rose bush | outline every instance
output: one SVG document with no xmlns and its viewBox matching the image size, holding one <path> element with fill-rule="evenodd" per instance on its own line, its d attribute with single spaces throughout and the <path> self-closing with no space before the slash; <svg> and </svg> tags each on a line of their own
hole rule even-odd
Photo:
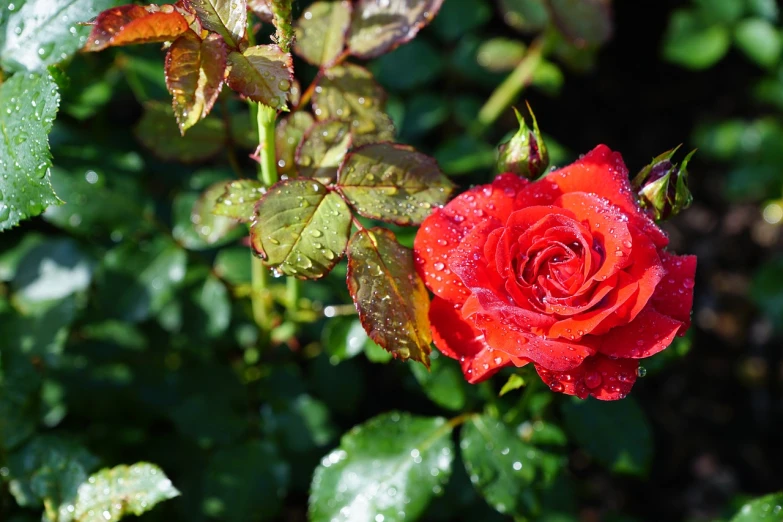
<svg viewBox="0 0 783 522">
<path fill-rule="evenodd" d="M 472 188 L 431 214 L 419 230 L 414 244 L 416 267 L 434 296 L 429 313 L 436 347 L 445 355 L 459 360 L 468 382 L 479 383 L 505 366 L 533 364 L 540 377 L 552 390 L 585 398 L 590 395 L 603 400 L 623 399 L 636 381 L 639 360 L 664 350 L 677 335 L 684 335 L 690 324 L 696 257 L 675 255 L 665 250 L 669 238 L 637 204 L 622 157 L 602 144 L 576 162 L 532 183 L 513 174 L 501 174 L 490 184 Z"/>
</svg>

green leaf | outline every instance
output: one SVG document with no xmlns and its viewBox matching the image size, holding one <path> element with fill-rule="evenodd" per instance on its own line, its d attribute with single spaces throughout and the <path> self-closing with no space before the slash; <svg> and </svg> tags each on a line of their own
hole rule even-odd
<svg viewBox="0 0 783 522">
<path fill-rule="evenodd" d="M 338 172 L 337 187 L 360 215 L 402 225 L 418 225 L 431 213 L 433 208 L 446 202 L 455 186 L 441 173 L 435 160 L 404 145 L 384 143 L 366 145 L 352 150 L 346 157 Z"/>
<path fill-rule="evenodd" d="M 35 508 L 45 504 L 47 520 L 56 520 L 60 522 L 69 522 L 73 521 L 74 503 L 79 485 L 88 480 L 89 473 L 98 463 L 98 459 L 83 447 L 71 440 L 51 435 L 43 435 L 33 439 L 10 456 L 8 466 L 12 479 L 10 483 L 10 490 L 19 505 Z"/>
<path fill-rule="evenodd" d="M 38 423 L 39 395 L 41 380 L 40 375 L 28 358 L 4 346 L 0 351 L 0 448 L 8 450 L 16 446 L 33 434 Z"/>
<path fill-rule="evenodd" d="M 460 410 L 464 407 L 466 400 L 466 393 L 463 385 L 465 379 L 458 363 L 452 359 L 442 356 L 439 352 L 435 351 L 430 354 L 431 365 L 429 370 L 421 365 L 409 365 L 414 376 L 421 386 L 427 396 L 434 402 L 445 409 L 454 410 Z"/>
<path fill-rule="evenodd" d="M 296 38 L 294 44 L 294 51 L 305 60 L 313 65 L 327 67 L 333 63 L 343 50 L 345 43 L 345 35 L 351 20 L 352 5 L 348 0 L 340 1 L 317 1 L 311 4 L 303 13 L 295 25 Z"/>
<path fill-rule="evenodd" d="M 766 316 L 770 318 L 777 331 L 780 331 L 783 327 L 783 323 L 779 322 L 783 319 L 783 258 L 777 257 L 768 261 L 763 264 L 755 271 L 750 291 L 751 297 L 758 307 Z"/>
<path fill-rule="evenodd" d="M 249 47 L 242 52 L 231 52 L 228 56 L 228 63 L 230 67 L 227 82 L 232 89 L 254 101 L 260 102 L 277 109 L 286 110 L 286 101 L 293 82 L 293 68 L 291 55 L 283 52 L 277 45 L 260 45 L 253 47 Z"/>
<path fill-rule="evenodd" d="M 200 120 L 208 115 L 217 99 L 223 85 L 228 49 L 223 40 L 217 34 L 212 34 L 203 40 L 192 31 L 188 31 L 174 41 L 167 52 L 165 64 L 166 84 L 173 97 L 173 108 L 182 134 Z"/>
<path fill-rule="evenodd" d="M 554 23 L 566 37 L 579 47 L 590 46 L 595 46 L 605 43 L 612 36 L 612 26 L 610 4 L 610 0 L 549 0 Z"/>
<path fill-rule="evenodd" d="M 478 63 L 483 67 L 492 72 L 505 72 L 514 69 L 519 63 L 525 55 L 526 47 L 524 43 L 520 41 L 502 37 L 497 37 L 484 41 L 478 49 L 477 59 Z"/>
<path fill-rule="evenodd" d="M 746 0 L 747 8 L 752 15 L 759 16 L 771 21 L 777 21 L 779 13 L 779 9 L 776 0 Z"/>
<path fill-rule="evenodd" d="M 328 184 L 336 180 L 338 168 L 341 164 L 352 143 L 352 136 L 348 124 L 342 121 L 328 120 L 315 123 L 305 134 L 296 152 L 296 163 L 299 176 L 317 179 L 321 183 Z"/>
<path fill-rule="evenodd" d="M 497 150 L 482 140 L 477 139 L 465 133 L 460 137 L 444 141 L 435 152 L 435 158 L 445 173 L 451 176 L 469 174 L 478 170 L 494 168 L 497 156 Z"/>
<path fill-rule="evenodd" d="M 365 355 L 370 362 L 384 364 L 390 362 L 393 357 L 393 355 L 381 347 L 371 339 L 368 337 L 364 347 Z"/>
<path fill-rule="evenodd" d="M 402 137 L 401 141 L 407 142 L 413 140 L 418 139 L 440 126 L 449 118 L 450 114 L 448 102 L 441 94 L 436 94 L 432 92 L 424 92 L 413 95 L 405 100 L 406 112 L 403 122 L 401 133 Z"/>
<path fill-rule="evenodd" d="M 0 315 L 0 337 L 8 346 L 12 346 L 20 352 L 30 357 L 39 357 L 48 368 L 57 368 L 61 363 L 61 356 L 70 331 L 71 324 L 76 317 L 78 307 L 76 297 L 69 297 L 41 306 L 35 306 L 25 314 L 12 314 Z"/>
<path fill-rule="evenodd" d="M 242 445 L 220 449 L 213 454 L 207 468 L 203 496 L 204 513 L 225 522 L 245 522 L 249 520 L 270 520 L 279 512 L 289 479 L 289 469 L 286 463 L 280 459 L 278 449 L 266 442 L 251 441 Z"/>
<path fill-rule="evenodd" d="M 4 2 L 11 12 L 5 25 L 0 24 L 0 30 L 5 32 L 4 39 L 0 35 L 0 64 L 5 69 L 11 71 L 25 70 L 42 72 L 46 67 L 66 60 L 79 50 L 90 31 L 89 27 L 79 24 L 89 20 L 102 11 L 118 4 L 118 0 L 28 0 L 20 2 Z M 14 4 L 18 5 L 18 9 L 9 9 Z"/>
<path fill-rule="evenodd" d="M 648 472 L 653 455 L 652 436 L 649 425 L 643 412 L 632 398 L 622 400 L 607 402 L 590 399 L 584 401 L 575 399 L 564 402 L 562 408 L 565 424 L 573 439 L 587 452 L 614 472 L 624 474 L 644 476 Z"/>
<path fill-rule="evenodd" d="M 378 520 L 383 517 L 384 522 L 400 522 L 417 519 L 424 511 L 434 494 L 440 494 L 451 473 L 454 450 L 451 438 L 452 427 L 442 418 L 419 417 L 404 413 L 391 412 L 374 418 L 354 428 L 342 437 L 339 448 L 324 457 L 314 474 L 311 490 L 309 518 L 312 522 L 329 522 L 333 520 Z"/>
<path fill-rule="evenodd" d="M 390 0 L 380 3 L 375 0 L 358 0 L 354 5 L 354 13 L 348 36 L 348 46 L 351 54 L 363 59 L 373 58 L 385 53 L 413 39 L 421 28 L 428 24 L 436 15 L 444 0 L 424 0 L 413 2 L 406 0 Z"/>
<path fill-rule="evenodd" d="M 685 67 L 693 69 L 705 69 L 717 63 L 728 51 L 731 41 L 730 31 L 726 26 L 705 24 L 695 11 L 680 9 L 672 13 L 664 39 L 663 54 L 667 60 Z"/>
<path fill-rule="evenodd" d="M 359 320 L 343 317 L 337 317 L 329 320 L 322 334 L 322 342 L 324 350 L 329 356 L 329 360 L 331 364 L 335 365 L 344 360 L 352 358 L 362 352 L 367 341 L 368 337 Z"/>
<path fill-rule="evenodd" d="M 250 222 L 253 218 L 255 205 L 266 191 L 261 182 L 256 180 L 245 179 L 230 182 L 224 185 L 222 194 L 218 197 L 212 211 L 214 215 L 228 217 L 244 223 Z"/>
<path fill-rule="evenodd" d="M 215 273 L 224 280 L 234 285 L 251 282 L 251 255 L 246 247 L 232 247 L 230 248 L 221 248 L 216 257 L 214 264 Z"/>
<path fill-rule="evenodd" d="M 759 18 L 742 20 L 734 29 L 734 36 L 737 46 L 752 60 L 763 67 L 772 67 L 779 61 L 783 50 L 783 37 L 773 24 L 766 20 Z"/>
<path fill-rule="evenodd" d="M 524 378 L 520 375 L 515 373 L 510 376 L 499 392 L 499 396 L 503 396 L 509 392 L 520 388 L 524 386 L 525 382 Z"/>
<path fill-rule="evenodd" d="M 445 2 L 433 23 L 433 29 L 443 40 L 449 42 L 457 40 L 462 36 L 469 33 L 477 33 L 478 29 L 486 25 L 492 17 L 492 4 L 481 0 L 462 0 L 458 2 Z M 414 44 L 420 40 L 413 40 Z"/>
<path fill-rule="evenodd" d="M 429 367 L 431 331 L 428 319 L 429 299 L 425 286 L 414 268 L 412 251 L 399 245 L 391 231 L 377 227 L 370 230 L 361 230 L 352 237 L 348 246 L 348 287 L 359 314 L 361 322 L 372 340 L 395 356 L 403 360 L 410 358 Z"/>
<path fill-rule="evenodd" d="M 743 16 L 748 0 L 694 0 L 694 4 L 696 5 L 701 16 L 710 21 L 723 25 L 732 24 L 736 22 Z"/>
<path fill-rule="evenodd" d="M 305 132 L 313 125 L 314 120 L 309 112 L 301 111 L 296 111 L 285 118 L 279 119 L 276 129 L 276 156 L 278 160 L 278 175 L 289 175 L 295 171 L 295 153 L 304 136 Z"/>
<path fill-rule="evenodd" d="M 0 171 L 4 172 L 0 180 L 0 231 L 13 227 L 21 220 L 38 215 L 48 206 L 61 203 L 53 191 L 50 179 L 51 158 L 47 137 L 58 109 L 60 99 L 55 82 L 50 75 L 20 74 L 15 75 L 0 85 L 0 137 Z"/>
<path fill-rule="evenodd" d="M 106 468 L 90 476 L 86 482 L 79 486 L 74 507 L 74 522 L 105 522 L 109 520 L 118 520 L 128 514 L 140 515 L 150 510 L 160 502 L 176 497 L 180 494 L 160 468 L 150 463 L 140 462 L 130 466 L 120 465 L 110 469 Z"/>
<path fill-rule="evenodd" d="M 371 68 L 376 75 L 379 82 L 392 89 L 399 90 L 412 90 L 437 81 L 443 68 L 443 61 L 439 52 L 430 44 L 423 40 L 417 39 L 402 47 L 373 61 Z"/>
<path fill-rule="evenodd" d="M 317 279 L 327 274 L 342 256 L 348 241 L 351 219 L 351 213 L 341 197 L 314 180 L 295 179 L 283 181 L 270 188 L 257 205 L 255 221 L 251 224 L 251 240 L 253 247 L 264 259 L 266 263 L 285 274 L 303 278 Z"/>
<path fill-rule="evenodd" d="M 230 46 L 235 48 L 243 39 L 247 23 L 247 0 L 189 0 L 189 4 L 194 8 L 204 27 L 208 30 L 220 34 Z"/>
<path fill-rule="evenodd" d="M 507 425 L 496 419 L 483 415 L 472 417 L 463 427 L 460 437 L 460 446 L 465 468 L 474 486 L 494 509 L 502 513 L 518 515 L 526 511 L 531 500 L 533 482 L 536 477 L 538 452 L 534 447 L 523 442 L 519 436 Z"/>
<path fill-rule="evenodd" d="M 207 336 L 212 337 L 218 337 L 226 331 L 230 323 L 231 317 L 231 302 L 229 293 L 224 283 L 214 276 L 210 275 L 205 279 L 203 284 L 196 288 L 193 292 L 194 301 L 198 304 L 204 313 L 206 320 L 201 323 Z"/>
<path fill-rule="evenodd" d="M 238 222 L 230 218 L 214 215 L 212 211 L 216 198 L 222 194 L 225 180 L 211 187 L 211 192 L 207 191 L 201 194 L 189 191 L 178 194 L 173 200 L 172 211 L 173 226 L 172 235 L 177 243 L 189 250 L 207 250 L 233 241 L 244 235 L 244 229 L 237 226 Z M 212 198 L 212 204 L 208 199 Z"/>
<path fill-rule="evenodd" d="M 355 146 L 374 141 L 391 141 L 394 137 L 394 130 L 390 119 L 383 110 L 386 96 L 382 88 L 375 82 L 371 73 L 362 67 L 351 64 L 328 68 L 319 80 L 313 99 L 314 114 L 318 120 L 337 119 L 350 123 Z"/>
<path fill-rule="evenodd" d="M 183 162 L 187 163 L 204 161 L 217 154 L 225 147 L 226 131 L 223 123 L 220 119 L 213 117 L 206 118 L 190 129 L 184 137 L 180 133 L 171 106 L 158 102 L 150 102 L 145 105 L 143 115 L 135 129 L 135 135 L 140 142 L 162 160 Z"/>
<path fill-rule="evenodd" d="M 549 23 L 550 17 L 545 0 L 500 0 L 500 10 L 506 23 L 519 31 L 526 33 L 538 32 L 544 30 Z"/>
<path fill-rule="evenodd" d="M 729 522 L 772 522 L 779 521 L 783 515 L 783 493 L 774 493 L 753 500 L 745 504 L 739 511 Z"/>
<path fill-rule="evenodd" d="M 228 235 L 237 225 L 237 221 L 228 217 L 223 216 L 215 212 L 219 198 L 222 198 L 226 189 L 226 184 L 224 180 L 211 185 L 207 188 L 193 205 L 190 220 L 198 235 L 209 245 L 213 245 Z"/>
</svg>

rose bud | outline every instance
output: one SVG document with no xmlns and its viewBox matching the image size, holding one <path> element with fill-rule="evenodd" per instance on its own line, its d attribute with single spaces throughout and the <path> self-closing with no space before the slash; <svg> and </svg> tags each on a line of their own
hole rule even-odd
<svg viewBox="0 0 783 522">
<path fill-rule="evenodd" d="M 675 215 L 690 205 L 692 201 L 692 196 L 687 185 L 687 165 L 695 151 L 690 152 L 680 166 L 670 160 L 679 148 L 679 146 L 658 156 L 635 177 L 632 184 L 637 193 L 640 205 L 657 220 L 663 220 Z"/>
<path fill-rule="evenodd" d="M 549 161 L 548 153 L 534 114 L 528 104 L 528 109 L 533 122 L 533 130 L 529 128 L 521 114 L 514 108 L 519 124 L 519 129 L 510 140 L 500 145 L 497 164 L 498 171 L 502 173 L 509 172 L 517 174 L 525 178 L 533 180 L 539 177 L 544 171 L 548 165 Z"/>
</svg>

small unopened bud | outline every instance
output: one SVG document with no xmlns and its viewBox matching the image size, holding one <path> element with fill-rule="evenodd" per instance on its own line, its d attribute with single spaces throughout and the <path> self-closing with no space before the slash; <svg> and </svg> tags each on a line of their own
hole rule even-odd
<svg viewBox="0 0 783 522">
<path fill-rule="evenodd" d="M 499 172 L 511 172 L 531 180 L 538 178 L 545 170 L 549 162 L 548 153 L 534 114 L 528 104 L 528 110 L 531 116 L 533 124 L 533 130 L 529 128 L 521 114 L 514 108 L 515 113 L 519 122 L 519 129 L 510 140 L 500 145 L 498 149 L 498 156 L 497 167 Z"/>
<path fill-rule="evenodd" d="M 691 151 L 679 166 L 671 160 L 679 148 L 679 146 L 658 156 L 633 179 L 633 186 L 637 194 L 640 205 L 656 220 L 664 220 L 677 214 L 689 206 L 693 200 L 692 195 L 687 185 L 687 165 L 695 151 Z"/>
</svg>

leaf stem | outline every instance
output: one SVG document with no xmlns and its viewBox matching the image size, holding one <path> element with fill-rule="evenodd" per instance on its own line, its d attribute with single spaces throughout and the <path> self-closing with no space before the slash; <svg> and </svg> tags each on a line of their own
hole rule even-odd
<svg viewBox="0 0 783 522">
<path fill-rule="evenodd" d="M 322 77 L 325 69 L 321 68 L 311 83 L 301 96 L 299 102 L 294 110 L 299 110 L 302 106 L 307 104 L 310 100 L 315 91 L 316 88 L 319 81 Z M 341 64 L 350 56 L 350 52 L 346 49 L 342 54 L 341 53 L 329 67 L 335 67 Z"/>
<path fill-rule="evenodd" d="M 278 181 L 278 177 L 275 154 L 275 125 L 277 114 L 275 109 L 259 102 L 257 114 L 257 123 L 259 136 L 260 162 L 259 178 L 266 187 L 270 187 Z"/>
<path fill-rule="evenodd" d="M 475 125 L 471 130 L 474 134 L 479 135 L 495 122 L 499 116 L 511 106 L 519 95 L 531 81 L 534 74 L 544 55 L 544 36 L 538 38 L 532 43 L 524 57 L 517 66 L 495 90 L 479 111 Z"/>
</svg>

